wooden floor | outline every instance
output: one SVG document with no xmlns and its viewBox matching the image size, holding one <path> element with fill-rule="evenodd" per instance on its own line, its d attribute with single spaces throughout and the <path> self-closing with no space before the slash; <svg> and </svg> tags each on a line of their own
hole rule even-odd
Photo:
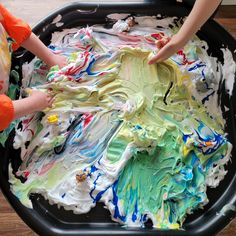
<svg viewBox="0 0 236 236">
<path fill-rule="evenodd" d="M 22 0 L 1 0 L 1 3 L 5 5 L 13 14 L 27 21 L 31 25 L 33 25 L 43 17 L 45 16 L 54 9 L 66 3 L 73 2 L 75 0 L 56 0 L 44 1 Z M 27 236 L 36 235 L 32 231 L 18 216 L 10 206 L 3 196 L 0 191 L 0 236 Z M 221 24 L 236 38 L 236 6 L 222 6 L 216 16 L 216 20 Z M 222 236 L 232 236 L 236 235 L 236 220 L 235 220 L 218 235 Z"/>
</svg>

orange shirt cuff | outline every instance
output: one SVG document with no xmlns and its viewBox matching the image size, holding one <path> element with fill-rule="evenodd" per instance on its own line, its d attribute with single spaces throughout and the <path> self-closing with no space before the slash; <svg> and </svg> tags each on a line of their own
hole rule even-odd
<svg viewBox="0 0 236 236">
<path fill-rule="evenodd" d="M 1 131 L 7 128 L 14 118 L 14 108 L 13 103 L 11 99 L 5 95 L 0 95 L 0 131 Z"/>
<path fill-rule="evenodd" d="M 11 38 L 15 41 L 12 46 L 13 50 L 17 50 L 21 45 L 30 35 L 32 31 L 29 25 L 22 20 L 13 16 L 1 3 L 0 5 L 0 14 L 2 15 L 3 19 L 1 22 L 3 26 Z"/>
</svg>

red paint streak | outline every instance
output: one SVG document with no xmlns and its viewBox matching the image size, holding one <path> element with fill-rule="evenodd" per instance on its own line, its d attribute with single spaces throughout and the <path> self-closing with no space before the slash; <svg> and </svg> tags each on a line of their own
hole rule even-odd
<svg viewBox="0 0 236 236">
<path fill-rule="evenodd" d="M 30 131 L 32 136 L 34 136 L 35 133 L 34 132 L 32 129 L 28 129 L 28 131 Z"/>
<path fill-rule="evenodd" d="M 40 67 L 42 70 L 47 70 L 48 69 L 47 66 L 43 65 Z"/>
<path fill-rule="evenodd" d="M 183 65 L 187 65 L 186 64 L 190 65 L 195 62 L 193 61 L 188 61 L 184 52 L 182 51 L 184 50 L 180 50 L 176 53 L 179 55 L 183 57 L 183 62 L 182 60 Z"/>
<path fill-rule="evenodd" d="M 90 37 L 91 36 L 89 31 L 86 31 L 86 35 Z"/>
<path fill-rule="evenodd" d="M 84 79 L 82 78 L 80 78 L 75 81 L 78 83 L 82 82 L 80 81 Z"/>
<path fill-rule="evenodd" d="M 36 70 L 38 74 L 43 75 L 45 75 L 45 71 L 44 71 L 40 69 Z"/>
<path fill-rule="evenodd" d="M 151 39 L 147 38 L 145 38 L 146 41 L 150 43 L 154 43 L 155 41 Z"/>
<path fill-rule="evenodd" d="M 87 51 L 90 47 L 90 45 L 87 45 L 85 49 Z"/>
<path fill-rule="evenodd" d="M 84 51 L 88 51 L 88 49 L 92 46 L 90 45 L 84 46 L 79 43 L 76 43 L 75 46 L 76 47 Z"/>
<path fill-rule="evenodd" d="M 155 33 L 151 34 L 151 38 L 152 37 L 159 40 L 161 39 L 165 36 L 164 33 L 160 32 L 161 33 Z"/>
<path fill-rule="evenodd" d="M 26 127 L 24 127 L 23 131 L 27 131 L 26 130 L 30 132 L 33 137 L 35 133 L 34 132 L 32 129 L 28 129 L 29 126 L 31 121 L 32 121 L 34 117 L 33 115 L 30 119 L 26 119 L 22 121 L 22 124 Z"/>
<path fill-rule="evenodd" d="M 84 62 L 80 67 L 76 68 L 73 67 L 69 69 L 67 70 L 69 71 L 65 72 L 66 77 L 67 76 L 73 74 L 74 74 L 83 68 L 86 64 L 88 60 L 89 54 L 89 52 L 85 52 L 84 54 L 85 58 Z"/>
<path fill-rule="evenodd" d="M 29 119 L 24 119 L 22 122 L 24 125 L 29 123 L 33 120 L 34 116 L 33 116 Z"/>
<path fill-rule="evenodd" d="M 84 128 L 89 124 L 93 117 L 94 116 L 88 113 L 87 113 L 85 114 L 84 115 Z"/>
<path fill-rule="evenodd" d="M 27 178 L 29 176 L 30 172 L 28 171 L 24 171 L 23 173 L 25 178 Z"/>
</svg>

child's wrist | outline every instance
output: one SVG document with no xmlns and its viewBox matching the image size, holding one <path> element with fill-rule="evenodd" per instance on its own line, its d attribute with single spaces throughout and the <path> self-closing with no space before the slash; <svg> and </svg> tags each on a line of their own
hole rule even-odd
<svg viewBox="0 0 236 236">
<path fill-rule="evenodd" d="M 55 64 L 54 61 L 54 56 L 55 54 L 54 53 L 50 51 L 51 52 L 47 54 L 47 56 L 42 60 L 50 67 L 51 67 Z"/>
</svg>

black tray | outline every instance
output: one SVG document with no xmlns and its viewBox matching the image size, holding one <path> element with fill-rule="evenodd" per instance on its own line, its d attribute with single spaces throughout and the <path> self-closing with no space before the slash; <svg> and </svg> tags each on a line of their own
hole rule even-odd
<svg viewBox="0 0 236 236">
<path fill-rule="evenodd" d="M 224 83 L 220 92 L 223 114 L 226 121 L 225 131 L 229 134 L 228 137 L 234 147 L 232 153 L 232 161 L 227 165 L 228 173 L 224 179 L 216 189 L 208 189 L 207 193 L 210 201 L 203 209 L 195 211 L 194 214 L 188 216 L 183 226 L 183 230 L 160 230 L 152 229 L 148 221 L 145 229 L 121 227 L 119 224 L 112 221 L 108 210 L 104 209 L 102 204 L 100 203 L 87 214 L 81 215 L 76 215 L 69 211 L 62 209 L 58 209 L 56 205 L 51 206 L 44 198 L 37 194 L 30 196 L 33 203 L 33 209 L 29 209 L 23 206 L 15 196 L 11 193 L 8 181 L 8 165 L 11 161 L 14 170 L 18 167 L 20 162 L 19 157 L 19 150 L 12 149 L 13 132 L 9 137 L 5 148 L 0 147 L 0 186 L 4 195 L 21 218 L 36 232 L 41 235 L 184 235 L 213 235 L 221 230 L 236 216 L 236 212 L 232 209 L 236 206 L 236 126 L 235 118 L 236 112 L 236 83 L 234 83 L 233 97 L 229 97 L 224 88 Z M 44 43 L 49 44 L 53 32 L 67 28 L 90 25 L 100 23 L 105 23 L 105 16 L 111 13 L 128 13 L 148 15 L 182 16 L 188 15 L 189 11 L 188 5 L 178 3 L 174 0 L 144 1 L 138 0 L 129 4 L 128 2 L 118 3 L 75 3 L 64 6 L 62 9 L 57 10 L 38 23 L 33 30 L 40 38 Z M 220 49 L 223 45 L 231 50 L 236 62 L 236 55 L 234 52 L 236 48 L 236 41 L 232 36 L 213 20 L 209 20 L 197 35 L 209 44 L 209 51 L 212 55 L 217 56 L 219 60 L 223 60 L 223 55 Z M 12 63 L 14 67 L 32 59 L 33 55 L 22 50 L 20 50 L 13 55 Z M 58 28 L 54 24 L 50 24 L 59 13 L 62 17 L 61 21 L 65 24 Z M 227 203 L 231 208 L 223 212 L 219 212 Z M 227 112 L 224 109 L 224 105 L 230 108 Z M 17 70 L 21 75 L 21 68 Z"/>
</svg>

